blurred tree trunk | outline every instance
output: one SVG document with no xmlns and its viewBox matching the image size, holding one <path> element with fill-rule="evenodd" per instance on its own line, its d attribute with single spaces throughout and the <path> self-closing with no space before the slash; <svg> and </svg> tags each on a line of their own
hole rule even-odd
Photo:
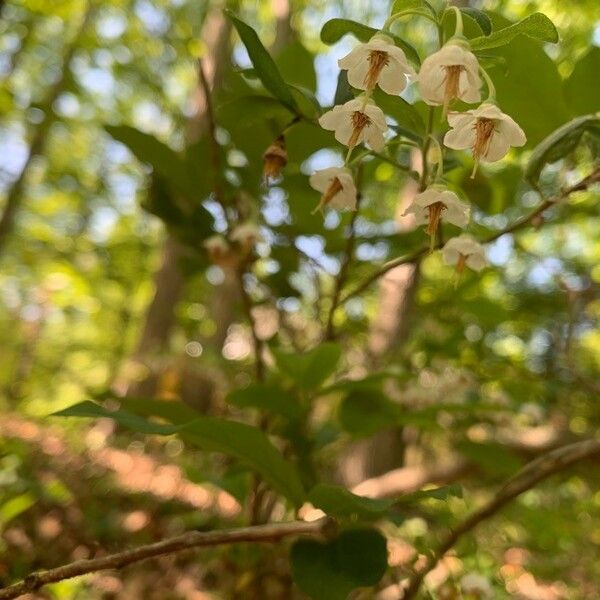
<svg viewBox="0 0 600 600">
<path fill-rule="evenodd" d="M 184 293 L 185 280 L 179 264 L 186 254 L 186 249 L 173 235 L 167 234 L 162 251 L 162 263 L 154 278 L 155 293 L 146 313 L 143 329 L 133 356 L 134 362 L 144 364 L 149 367 L 153 357 L 158 356 L 167 349 L 170 336 L 176 321 L 175 308 Z M 201 36 L 206 48 L 203 66 L 207 80 L 212 90 L 221 83 L 229 59 L 230 43 L 230 26 L 223 14 L 221 7 L 216 7 L 206 17 Z M 192 96 L 194 111 L 187 124 L 186 131 L 187 144 L 191 145 L 200 139 L 209 130 L 206 111 L 206 99 L 199 79 Z M 136 383 L 129 385 L 127 393 L 134 395 L 153 395 L 158 380 L 151 367 L 148 376 Z"/>
<path fill-rule="evenodd" d="M 94 10 L 93 6 L 88 5 L 79 25 L 76 34 L 66 50 L 61 63 L 60 77 L 50 89 L 43 104 L 43 119 L 30 132 L 30 139 L 28 153 L 23 165 L 16 178 L 7 191 L 2 215 L 0 219 L 0 257 L 7 243 L 14 228 L 15 219 L 21 204 L 30 166 L 37 156 L 41 155 L 51 126 L 55 119 L 52 109 L 53 104 L 66 88 L 69 80 L 69 67 L 75 53 L 80 45 L 80 41 L 91 19 Z"/>
<path fill-rule="evenodd" d="M 169 338 L 175 324 L 175 306 L 183 294 L 185 282 L 179 266 L 180 261 L 185 255 L 185 249 L 174 237 L 169 236 L 164 244 L 162 264 L 154 279 L 155 295 L 147 311 L 145 323 L 134 357 L 135 362 L 148 363 L 153 356 L 159 355 L 167 349 Z M 206 54 L 202 62 L 206 77 L 213 90 L 219 86 L 229 62 L 229 47 L 230 27 L 219 8 L 207 16 L 202 36 L 207 48 Z M 225 279 L 215 290 L 209 302 L 209 315 L 216 325 L 215 331 L 207 342 L 217 351 L 221 349 L 227 336 L 229 328 L 235 317 L 235 310 L 239 296 L 237 276 L 225 271 Z M 286 0 L 272 0 L 271 7 L 276 20 L 275 39 L 271 49 L 275 54 L 288 44 L 294 34 L 290 24 L 290 3 Z M 200 83 L 195 90 L 193 98 L 195 113 L 188 123 L 187 138 L 189 144 L 194 143 L 207 132 L 206 101 L 204 91 Z M 156 373 L 151 373 L 148 378 L 131 386 L 127 393 L 134 395 L 150 395 L 155 392 L 157 381 Z M 189 373 L 184 369 L 184 373 L 180 374 L 180 392 L 192 387 L 183 378 L 193 379 L 197 385 L 206 390 L 210 385 L 208 381 L 201 382 L 197 373 Z M 197 404 L 193 400 L 183 397 L 186 402 Z"/>
</svg>

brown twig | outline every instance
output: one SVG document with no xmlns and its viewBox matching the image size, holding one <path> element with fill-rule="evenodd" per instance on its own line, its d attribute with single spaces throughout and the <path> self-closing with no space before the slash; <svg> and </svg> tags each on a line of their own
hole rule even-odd
<svg viewBox="0 0 600 600">
<path fill-rule="evenodd" d="M 499 490 L 492 500 L 476 511 L 450 533 L 431 557 L 426 560 L 425 564 L 411 579 L 408 587 L 405 591 L 402 600 L 410 600 L 416 596 L 426 575 L 434 569 L 438 563 L 445 555 L 463 536 L 472 531 L 481 523 L 497 513 L 510 502 L 524 492 L 532 488 L 540 482 L 552 475 L 560 472 L 580 461 L 600 454 L 600 439 L 591 439 L 560 447 L 541 456 L 528 464 Z"/>
<path fill-rule="evenodd" d="M 221 150 L 217 139 L 216 130 L 217 126 L 212 97 L 211 87 L 203 67 L 202 59 L 198 59 L 198 72 L 199 82 L 204 94 L 205 104 L 206 109 L 205 112 L 208 125 L 208 135 L 210 148 L 213 173 L 213 191 L 215 199 L 221 206 L 229 229 L 230 226 L 221 179 Z"/>
<path fill-rule="evenodd" d="M 262 341 L 258 335 L 257 330 L 256 321 L 252 312 L 253 305 L 250 297 L 245 288 L 243 276 L 244 276 L 244 271 L 240 270 L 238 273 L 238 279 L 241 299 L 245 314 L 250 326 L 253 342 L 253 346 L 255 357 L 255 372 L 257 381 L 261 383 L 264 379 L 264 364 L 262 354 L 263 345 Z"/>
<path fill-rule="evenodd" d="M 284 523 L 276 523 L 258 526 L 227 530 L 206 532 L 191 531 L 178 536 L 103 557 L 87 560 L 80 560 L 54 569 L 30 574 L 23 580 L 0 590 L 0 600 L 15 598 L 38 589 L 45 585 L 90 573 L 110 569 L 118 569 L 147 559 L 188 549 L 244 542 L 258 542 L 273 543 L 287 537 L 306 535 L 320 537 L 329 537 L 335 530 L 335 521 L 329 517 L 324 517 L 318 520 L 310 522 L 295 521 Z"/>
<path fill-rule="evenodd" d="M 334 290 L 328 315 L 325 332 L 325 341 L 333 340 L 335 336 L 334 325 L 334 321 L 335 313 L 340 303 L 340 298 L 342 290 L 347 278 L 349 268 L 353 258 L 356 241 L 356 222 L 359 212 L 362 196 L 360 192 L 357 195 L 356 207 L 351 217 L 349 225 L 349 232 L 344 253 L 344 257 L 338 274 L 335 280 Z M 360 177 L 360 170 L 357 179 L 357 184 Z"/>
<path fill-rule="evenodd" d="M 512 233 L 527 226 L 537 217 L 544 213 L 547 209 L 565 199 L 573 192 L 585 190 L 591 185 L 600 181 L 600 167 L 591 174 L 574 185 L 569 187 L 557 196 L 550 199 L 543 200 L 537 207 L 505 228 L 481 240 L 482 244 L 490 243 L 509 233 Z M 344 304 L 350 299 L 360 294 L 368 288 L 373 283 L 388 272 L 398 266 L 415 262 L 430 251 L 429 247 L 423 247 L 411 253 L 397 258 L 387 262 L 377 271 L 343 297 L 339 304 Z"/>
</svg>

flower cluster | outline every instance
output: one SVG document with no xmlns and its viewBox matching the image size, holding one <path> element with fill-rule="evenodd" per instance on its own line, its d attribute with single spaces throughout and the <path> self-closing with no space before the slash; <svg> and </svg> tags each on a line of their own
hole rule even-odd
<svg viewBox="0 0 600 600">
<path fill-rule="evenodd" d="M 257 242 L 263 241 L 263 238 L 258 228 L 254 223 L 248 222 L 237 225 L 226 236 L 219 234 L 214 235 L 204 240 L 203 245 L 206 248 L 210 261 L 224 269 L 230 269 L 235 270 L 248 263 L 254 255 L 254 248 Z"/>
<path fill-rule="evenodd" d="M 346 70 L 349 84 L 363 93 L 344 104 L 336 106 L 321 116 L 319 123 L 324 129 L 333 131 L 336 139 L 348 148 L 344 166 L 327 168 L 316 172 L 310 177 L 310 185 L 322 194 L 316 210 L 327 208 L 356 209 L 357 191 L 353 180 L 351 155 L 356 146 L 364 144 L 375 154 L 384 152 L 388 127 L 383 111 L 372 100 L 372 93 L 377 86 L 386 94 L 399 95 L 415 79 L 421 99 L 431 107 L 442 106 L 442 119 L 451 127 L 443 137 L 443 146 L 457 150 L 471 150 L 475 163 L 472 178 L 480 162 L 493 162 L 502 159 L 512 146 L 523 146 L 526 141 L 525 134 L 515 121 L 496 105 L 493 83 L 470 48 L 468 41 L 462 35 L 462 17 L 456 8 L 456 33 L 439 50 L 426 58 L 417 74 L 409 62 L 403 50 L 396 45 L 393 38 L 385 32 L 378 32 L 369 41 L 360 44 L 338 61 L 340 68 Z M 443 151 L 437 139 L 432 136 L 423 147 L 424 155 L 432 140 L 438 147 L 439 153 L 437 178 L 428 185 L 426 174 L 421 179 L 421 190 L 403 214 L 414 216 L 416 224 L 424 224 L 431 239 L 431 249 L 438 246 L 440 222 L 446 222 L 463 229 L 469 224 L 470 207 L 443 184 Z M 442 249 L 445 263 L 455 265 L 459 273 L 467 266 L 478 271 L 486 265 L 483 247 L 470 237 L 464 234 L 448 241 Z M 456 101 L 480 105 L 474 109 L 463 112 L 449 112 Z M 481 104 L 484 82 L 487 89 L 487 99 Z M 396 16 L 392 16 L 384 28 L 386 32 Z"/>
</svg>

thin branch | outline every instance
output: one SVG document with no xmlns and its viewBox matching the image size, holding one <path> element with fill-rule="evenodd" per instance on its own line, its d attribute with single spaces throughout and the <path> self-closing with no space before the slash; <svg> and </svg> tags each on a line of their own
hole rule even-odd
<svg viewBox="0 0 600 600">
<path fill-rule="evenodd" d="M 354 250 L 356 242 L 356 223 L 359 213 L 362 196 L 360 192 L 358 192 L 355 210 L 352 214 L 349 226 L 349 232 L 344 253 L 344 257 L 338 274 L 335 280 L 335 285 L 327 320 L 325 332 L 325 341 L 333 340 L 335 336 L 334 325 L 334 319 L 336 311 L 340 303 L 340 298 L 343 287 L 347 279 L 348 271 L 354 255 Z"/>
<path fill-rule="evenodd" d="M 543 200 L 540 204 L 527 214 L 521 217 L 505 228 L 481 240 L 481 244 L 488 244 L 509 233 L 512 233 L 529 225 L 537 217 L 556 204 L 565 199 L 573 192 L 585 190 L 591 185 L 600 181 L 600 167 L 591 174 L 572 186 L 566 189 L 559 195 L 550 199 Z M 428 253 L 430 249 L 429 247 L 423 247 L 411 253 L 397 258 L 387 262 L 377 271 L 343 297 L 339 304 L 344 304 L 350 299 L 360 294 L 376 281 L 389 271 L 400 265 L 412 263 Z"/>
<path fill-rule="evenodd" d="M 216 132 L 217 127 L 215 113 L 212 98 L 211 86 L 209 82 L 203 67 L 202 59 L 198 59 L 198 74 L 200 86 L 203 91 L 205 102 L 205 113 L 208 126 L 208 134 L 213 174 L 213 191 L 215 199 L 222 207 L 229 229 L 230 226 L 221 179 L 221 151 Z"/>
<path fill-rule="evenodd" d="M 591 439 L 560 447 L 545 454 L 529 463 L 518 473 L 504 484 L 491 501 L 476 511 L 469 517 L 455 528 L 446 538 L 432 556 L 428 558 L 425 564 L 411 579 L 408 587 L 405 591 L 402 600 L 409 600 L 415 597 L 419 590 L 426 575 L 431 572 L 450 549 L 454 547 L 461 538 L 475 529 L 479 524 L 493 516 L 514 499 L 550 476 L 563 471 L 574 464 L 585 459 L 600 455 L 600 439 Z"/>
<path fill-rule="evenodd" d="M 24 580 L 0 590 L 0 600 L 11 599 L 35 591 L 48 584 L 107 569 L 119 569 L 146 559 L 182 551 L 187 549 L 245 542 L 259 542 L 274 543 L 288 537 L 304 535 L 319 537 L 328 537 L 334 533 L 336 526 L 334 520 L 328 516 L 311 522 L 294 521 L 285 523 L 276 523 L 258 526 L 227 530 L 206 532 L 190 531 L 182 535 L 99 558 L 77 561 L 57 568 L 28 575 Z"/>
</svg>

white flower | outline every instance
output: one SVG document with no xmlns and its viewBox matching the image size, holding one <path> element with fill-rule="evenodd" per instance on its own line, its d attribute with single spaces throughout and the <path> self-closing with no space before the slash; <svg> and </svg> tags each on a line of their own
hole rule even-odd
<svg viewBox="0 0 600 600">
<path fill-rule="evenodd" d="M 357 194 L 356 188 L 350 171 L 344 167 L 331 167 L 315 172 L 309 179 L 310 185 L 316 190 L 322 193 L 320 202 L 315 211 L 325 206 L 340 209 L 348 208 L 353 210 L 356 208 Z"/>
<path fill-rule="evenodd" d="M 460 583 L 463 594 L 468 594 L 482 600 L 486 598 L 493 598 L 493 589 L 488 579 L 484 576 L 477 573 L 469 573 L 462 577 Z"/>
<path fill-rule="evenodd" d="M 355 88 L 363 90 L 373 90 L 377 84 L 384 92 L 394 95 L 400 94 L 408 84 L 408 76 L 414 76 L 415 72 L 408 62 L 403 50 L 394 45 L 393 39 L 383 34 L 377 33 L 366 43 L 360 44 L 338 62 L 339 68 L 347 70 L 348 82 Z"/>
<path fill-rule="evenodd" d="M 204 240 L 202 245 L 206 248 L 209 253 L 224 253 L 228 252 L 230 248 L 228 242 L 221 234 L 216 234 L 209 237 Z"/>
<path fill-rule="evenodd" d="M 457 237 L 451 238 L 445 245 L 442 250 L 443 258 L 444 262 L 449 265 L 456 265 L 456 270 L 460 273 L 464 269 L 465 265 L 476 271 L 482 270 L 487 264 L 484 247 L 468 235 L 463 234 Z"/>
<path fill-rule="evenodd" d="M 387 129 L 384 112 L 371 101 L 367 101 L 360 97 L 335 107 L 320 117 L 319 122 L 324 129 L 335 131 L 335 137 L 339 142 L 352 148 L 362 142 L 366 142 L 374 151 L 381 151 L 384 147 L 384 139 L 383 134 Z"/>
<path fill-rule="evenodd" d="M 231 232 L 229 236 L 230 240 L 238 243 L 243 247 L 252 247 L 257 241 L 263 241 L 263 238 L 257 225 L 253 223 L 248 222 L 236 226 Z"/>
<path fill-rule="evenodd" d="M 468 224 L 470 212 L 470 206 L 461 201 L 455 193 L 440 185 L 434 184 L 415 197 L 412 202 L 404 212 L 403 216 L 413 214 L 417 225 L 428 223 L 426 231 L 430 236 L 435 236 L 437 230 L 441 219 L 457 226 L 463 228 Z"/>
<path fill-rule="evenodd" d="M 207 250 L 210 259 L 213 263 L 225 268 L 235 267 L 236 261 L 236 254 L 232 249 L 229 243 L 222 235 L 216 234 L 204 240 L 203 245 Z"/>
<path fill-rule="evenodd" d="M 476 162 L 481 161 L 493 162 L 501 159 L 507 154 L 511 146 L 523 146 L 526 142 L 526 137 L 523 131 L 513 119 L 504 113 L 495 104 L 485 103 L 474 110 L 470 110 L 462 113 L 453 113 L 448 116 L 448 121 L 452 129 L 445 134 L 444 143 L 448 148 L 460 150 L 471 148 Z"/>
<path fill-rule="evenodd" d="M 480 89 L 482 84 L 479 74 L 479 64 L 475 55 L 462 45 L 451 41 L 445 45 L 438 51 L 425 59 L 422 64 L 418 77 L 418 85 L 421 96 L 425 103 L 432 105 L 444 105 L 444 115 L 451 101 L 458 99 L 468 103 L 478 103 L 481 99 Z"/>
</svg>

